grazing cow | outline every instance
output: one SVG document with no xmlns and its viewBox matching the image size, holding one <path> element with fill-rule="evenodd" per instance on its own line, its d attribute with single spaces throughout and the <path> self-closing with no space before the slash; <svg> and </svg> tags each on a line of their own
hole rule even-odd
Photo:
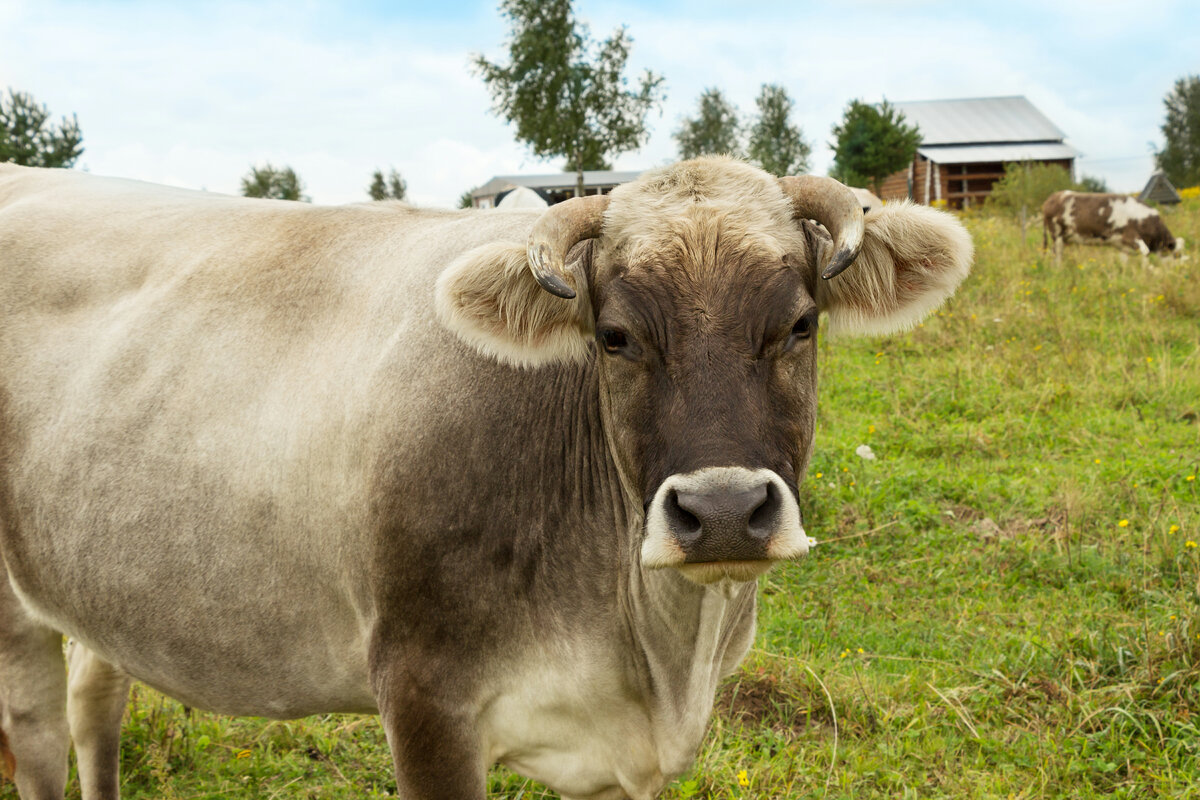
<svg viewBox="0 0 1200 800">
<path fill-rule="evenodd" d="M 60 800 L 67 771 L 68 730 L 76 745 L 83 798 L 116 798 L 119 725 L 130 679 L 139 679 L 195 708 L 284 719 L 321 712 L 379 712 L 388 738 L 400 796 L 409 800 L 483 799 L 487 766 L 500 761 L 572 798 L 648 800 L 688 767 L 705 732 L 718 681 L 739 663 L 754 636 L 756 576 L 809 550 L 796 492 L 811 457 L 815 425 L 818 315 L 825 312 L 830 333 L 880 333 L 909 327 L 948 296 L 967 273 L 973 245 L 954 217 L 927 208 L 893 204 L 866 218 L 846 187 L 824 177 L 777 178 L 731 159 L 705 158 L 655 170 L 605 196 L 575 199 L 539 212 L 431 211 L 384 203 L 332 208 L 193 192 L 71 172 L 0 165 L 0 542 L 8 579 L 0 581 L 0 720 L 23 800 Z M 74 639 L 65 680 L 61 635 Z"/>
<path fill-rule="evenodd" d="M 1050 195 L 1043 205 L 1043 250 L 1047 249 L 1048 240 L 1053 241 L 1056 261 L 1060 261 L 1064 242 L 1112 244 L 1127 250 L 1138 252 L 1144 256 L 1150 253 L 1173 254 L 1182 253 L 1185 242 L 1172 236 L 1157 211 L 1133 197 L 1120 194 L 1086 193 L 1064 190 Z"/>
</svg>

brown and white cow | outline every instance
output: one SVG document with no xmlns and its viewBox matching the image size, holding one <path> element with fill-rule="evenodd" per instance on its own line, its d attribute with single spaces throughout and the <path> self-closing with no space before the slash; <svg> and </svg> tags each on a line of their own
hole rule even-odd
<svg viewBox="0 0 1200 800">
<path fill-rule="evenodd" d="M 1153 253 L 1172 255 L 1183 252 L 1184 240 L 1172 236 L 1156 210 L 1133 197 L 1121 194 L 1087 193 L 1064 190 L 1050 195 L 1043 205 L 1043 251 L 1047 248 L 1048 240 L 1053 242 L 1056 260 L 1060 260 L 1064 243 L 1088 243 L 1111 244 L 1144 256 Z"/>
<path fill-rule="evenodd" d="M 423 211 L 395 203 L 332 208 L 221 196 L 59 171 L 0 166 L 0 536 L 7 580 L 0 578 L 0 718 L 22 800 L 60 800 L 73 737 L 84 799 L 116 798 L 119 725 L 130 679 L 139 679 L 197 708 L 278 718 L 337 711 L 381 713 L 402 798 L 480 800 L 488 766 L 501 761 L 573 798 L 648 800 L 688 766 L 705 732 L 717 682 L 740 662 L 754 636 L 756 576 L 809 550 L 796 492 L 813 452 L 819 314 L 830 333 L 881 333 L 909 327 L 948 296 L 967 273 L 973 245 L 953 216 L 895 203 L 867 216 L 847 189 L 828 178 L 775 178 L 735 160 L 709 157 L 653 171 L 601 198 L 576 199 L 543 211 Z M 64 676 L 62 635 L 75 639 Z"/>
</svg>

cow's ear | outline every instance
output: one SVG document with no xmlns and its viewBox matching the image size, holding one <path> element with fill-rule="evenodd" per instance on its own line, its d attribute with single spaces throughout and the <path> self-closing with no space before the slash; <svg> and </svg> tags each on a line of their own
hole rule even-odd
<svg viewBox="0 0 1200 800">
<path fill-rule="evenodd" d="M 866 214 L 863 247 L 856 261 L 836 278 L 818 281 L 818 306 L 828 313 L 830 335 L 873 335 L 894 333 L 912 327 L 951 295 L 968 273 L 973 255 L 973 245 L 969 233 L 952 214 L 907 202 L 890 203 Z"/>
<path fill-rule="evenodd" d="M 518 366 L 537 366 L 548 363 L 578 361 L 586 357 L 592 337 L 585 269 L 573 270 L 577 282 L 575 299 L 564 299 L 551 294 L 540 286 L 530 270 L 525 245 L 493 243 L 473 249 L 452 262 L 438 279 L 435 293 L 437 313 L 442 323 L 461 339 L 481 352 L 502 362 Z M 585 260 L 590 254 L 591 241 L 579 244 L 571 255 Z"/>
</svg>

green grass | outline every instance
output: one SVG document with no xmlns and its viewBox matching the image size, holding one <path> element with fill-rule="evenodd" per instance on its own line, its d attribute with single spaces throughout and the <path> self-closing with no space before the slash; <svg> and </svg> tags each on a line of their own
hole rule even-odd
<svg viewBox="0 0 1200 800">
<path fill-rule="evenodd" d="M 908 335 L 822 343 L 818 448 L 802 493 L 809 532 L 822 542 L 804 562 L 782 567 L 761 581 L 761 622 L 756 646 L 739 674 L 727 683 L 694 770 L 666 791 L 665 798 L 863 798 L 1200 797 L 1200 547 L 1200 474 L 1200 199 L 1163 213 L 1172 231 L 1190 242 L 1188 263 L 1124 258 L 1108 248 L 1068 248 L 1061 268 L 1041 255 L 1039 230 L 1020 243 L 1014 221 L 966 214 L 978 249 L 973 274 L 949 305 Z M 123 788 L 126 798 L 384 797 L 393 787 L 385 739 L 373 718 L 331 716 L 284 723 L 185 713 L 178 704 L 137 686 L 123 741 Z M 555 796 L 536 785 L 498 769 L 491 778 L 493 795 L 512 800 Z M 879 459 L 864 462 L 854 450 L 869 443 Z"/>
</svg>

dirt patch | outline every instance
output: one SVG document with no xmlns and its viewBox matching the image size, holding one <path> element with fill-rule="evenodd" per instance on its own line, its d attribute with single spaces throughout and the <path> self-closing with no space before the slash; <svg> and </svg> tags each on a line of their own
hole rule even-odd
<svg viewBox="0 0 1200 800">
<path fill-rule="evenodd" d="M 1067 531 L 1067 514 L 1061 509 L 1050 507 L 1045 515 L 1035 518 L 1017 517 L 1004 521 L 1002 525 L 989 517 L 977 512 L 978 516 L 957 516 L 961 521 L 968 522 L 967 530 L 974 534 L 982 543 L 989 544 L 1012 539 L 1031 534 L 1038 534 L 1056 538 L 1065 538 Z"/>
<path fill-rule="evenodd" d="M 955 504 L 946 509 L 944 513 L 945 515 L 962 523 L 971 523 L 986 517 L 986 513 L 967 505 L 959 504 Z"/>
<path fill-rule="evenodd" d="M 816 728 L 833 727 L 830 712 L 824 696 L 816 697 L 804 687 L 783 681 L 776 675 L 765 672 L 742 673 L 737 679 L 727 683 L 720 689 L 715 702 L 715 711 L 726 720 L 749 727 L 769 728 L 777 733 L 793 737 Z"/>
</svg>

